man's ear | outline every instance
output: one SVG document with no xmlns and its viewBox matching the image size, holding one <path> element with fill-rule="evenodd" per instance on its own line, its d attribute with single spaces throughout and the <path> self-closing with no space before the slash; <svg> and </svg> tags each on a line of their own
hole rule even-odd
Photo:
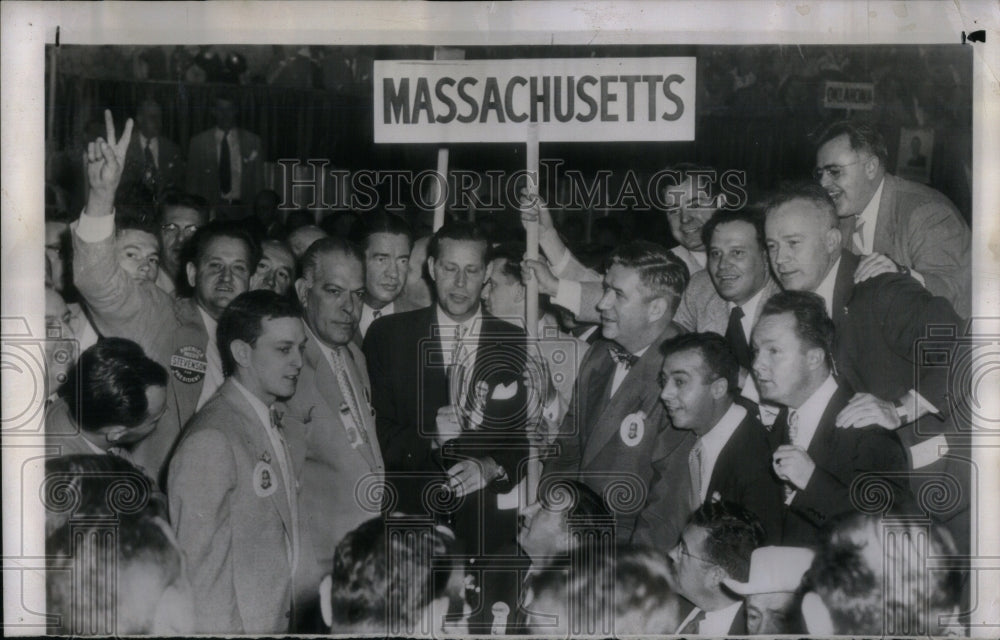
<svg viewBox="0 0 1000 640">
<path fill-rule="evenodd" d="M 835 635 L 835 630 L 829 610 L 820 598 L 815 592 L 808 592 L 803 597 L 801 606 L 802 614 L 807 630 L 808 634 L 814 636 L 831 636 Z"/>
<path fill-rule="evenodd" d="M 307 295 L 310 287 L 304 278 L 299 278 L 295 281 L 294 286 L 297 297 L 303 309 L 306 308 Z"/>
<path fill-rule="evenodd" d="M 185 270 L 188 282 L 191 287 L 196 287 L 196 281 L 197 269 L 193 262 L 187 262 L 185 265 Z"/>
<path fill-rule="evenodd" d="M 225 348 L 229 348 L 233 358 L 238 365 L 249 369 L 251 362 L 251 356 L 253 348 L 250 344 L 242 340 L 235 339 Z"/>
<path fill-rule="evenodd" d="M 436 281 L 435 271 L 434 269 L 436 260 L 432 257 L 428 256 L 426 264 L 427 264 L 427 270 L 432 281 Z"/>
<path fill-rule="evenodd" d="M 710 392 L 713 399 L 719 400 L 726 396 L 729 390 L 729 386 L 728 381 L 724 378 L 720 377 L 712 382 L 710 385 Z"/>
<path fill-rule="evenodd" d="M 524 301 L 526 296 L 526 286 L 522 285 L 517 287 L 517 291 L 515 295 L 515 300 L 518 302 Z"/>
<path fill-rule="evenodd" d="M 319 586 L 319 596 L 322 619 L 327 628 L 332 628 L 332 605 L 331 601 L 332 583 L 332 576 L 328 574 L 324 577 Z"/>
<path fill-rule="evenodd" d="M 881 163 L 879 159 L 874 155 L 870 155 L 863 163 L 863 169 L 868 180 L 874 180 L 878 174 Z"/>
<path fill-rule="evenodd" d="M 668 311 L 668 304 L 666 298 L 659 296 L 650 301 L 647 313 L 648 319 L 650 323 L 656 322 L 665 316 Z"/>
<path fill-rule="evenodd" d="M 118 442 L 128 431 L 128 430 L 125 426 L 118 425 L 106 428 L 103 432 L 105 437 L 109 443 L 114 444 Z"/>
<path fill-rule="evenodd" d="M 843 236 L 840 230 L 836 228 L 830 228 L 824 234 L 824 244 L 828 254 L 839 253 L 842 243 Z"/>
</svg>

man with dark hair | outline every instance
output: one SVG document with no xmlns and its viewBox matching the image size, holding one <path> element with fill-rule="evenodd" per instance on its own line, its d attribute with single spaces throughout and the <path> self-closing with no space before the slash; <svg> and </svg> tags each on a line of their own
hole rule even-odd
<svg viewBox="0 0 1000 640">
<path fill-rule="evenodd" d="M 893 503 L 902 508 L 908 505 L 909 493 L 903 472 L 907 469 L 907 459 L 895 432 L 873 426 L 840 430 L 836 425 L 837 414 L 848 404 L 850 392 L 838 384 L 833 375 L 832 347 L 835 327 L 826 312 L 823 300 L 817 294 L 801 291 L 787 291 L 776 295 L 767 302 L 753 333 L 754 373 L 762 398 L 784 407 L 773 427 L 778 444 L 773 455 L 773 468 L 785 491 L 782 543 L 787 546 L 813 546 L 818 543 L 820 530 L 832 517 L 856 510 L 851 489 L 860 476 L 873 477 L 892 492 Z"/>
<path fill-rule="evenodd" d="M 934 560 L 959 556 L 955 544 L 946 530 L 935 526 L 859 515 L 840 522 L 823 542 L 803 580 L 802 612 L 809 634 L 818 636 L 849 635 L 880 636 L 902 635 L 915 636 L 964 636 L 967 632 L 957 620 L 960 609 L 963 579 L 959 570 L 930 565 Z"/>
<path fill-rule="evenodd" d="M 781 529 L 782 493 L 771 472 L 767 432 L 757 417 L 756 407 L 749 401 L 735 402 L 740 365 L 726 340 L 716 333 L 691 333 L 666 341 L 660 349 L 665 358 L 660 375 L 661 397 L 674 428 L 692 431 L 697 437 L 687 461 L 691 480 L 691 509 L 696 509 L 706 501 L 720 499 L 741 505 L 756 515 L 764 528 L 767 540 L 780 540 Z"/>
<path fill-rule="evenodd" d="M 964 335 L 958 315 L 947 300 L 932 295 L 914 279 L 901 274 L 883 274 L 855 283 L 857 256 L 841 248 L 835 205 L 826 191 L 817 183 L 786 184 L 768 203 L 765 226 L 772 269 L 786 290 L 810 291 L 820 295 L 836 329 L 833 352 L 837 371 L 844 385 L 855 392 L 835 421 L 840 428 L 879 426 L 895 432 L 909 450 L 912 467 L 922 471 L 910 477 L 914 495 L 922 495 L 922 485 L 938 473 L 949 475 L 964 487 L 956 504 L 945 512 L 931 510 L 949 528 L 962 549 L 969 543 L 970 466 L 947 453 L 965 427 L 962 423 L 962 407 L 969 395 L 968 385 L 955 385 L 950 379 L 950 369 L 920 355 L 919 343 L 930 338 L 947 350 L 947 341 L 956 346 Z"/>
<path fill-rule="evenodd" d="M 153 225 L 143 219 L 123 216 L 116 221 L 115 248 L 119 264 L 124 271 L 134 279 L 142 281 L 146 280 L 154 283 L 158 280 L 160 257 L 160 243 L 159 238 Z"/>
<path fill-rule="evenodd" d="M 912 276 L 934 294 L 946 298 L 963 318 L 971 316 L 971 234 L 968 224 L 952 203 L 942 194 L 928 187 L 887 173 L 887 151 L 881 134 L 870 125 L 843 120 L 830 126 L 820 137 L 816 160 L 815 178 L 833 199 L 843 236 L 843 247 L 862 257 L 854 273 L 855 280 L 861 281 L 882 273 L 904 273 Z"/>
<path fill-rule="evenodd" d="M 296 272 L 295 258 L 287 244 L 280 240 L 266 239 L 261 242 L 261 256 L 251 277 L 249 286 L 250 290 L 266 289 L 282 295 L 288 294 L 294 283 Z"/>
<path fill-rule="evenodd" d="M 679 540 L 669 553 L 670 585 L 694 606 L 673 633 L 717 636 L 746 635 L 745 617 L 742 601 L 732 595 L 724 586 L 724 581 L 730 579 L 745 581 L 749 575 L 751 553 L 762 544 L 764 532 L 756 516 L 738 505 L 725 502 L 706 502 L 693 513 Z"/>
<path fill-rule="evenodd" d="M 83 353 L 59 390 L 59 399 L 46 412 L 46 434 L 50 443 L 60 446 L 60 455 L 79 453 L 114 453 L 126 458 L 133 447 L 153 432 L 166 406 L 167 375 L 164 368 L 146 356 L 138 345 L 128 340 L 117 338 L 104 338 Z"/>
<path fill-rule="evenodd" d="M 299 310 L 292 302 L 270 291 L 252 291 L 237 296 L 220 317 L 217 331 L 225 383 L 187 425 L 170 460 L 167 491 L 172 523 L 190 564 L 196 599 L 195 632 L 223 634 L 263 634 L 288 632 L 292 621 L 293 579 L 299 560 L 298 503 L 296 473 L 282 434 L 283 407 L 276 403 L 295 394 L 306 339 Z"/>
<path fill-rule="evenodd" d="M 159 235 L 162 248 L 162 267 L 157 284 L 168 293 L 173 293 L 183 266 L 182 254 L 185 243 L 192 237 L 197 230 L 210 222 L 207 202 L 202 197 L 176 192 L 165 192 L 158 205 Z"/>
<path fill-rule="evenodd" d="M 109 526 L 107 519 L 93 518 L 70 521 L 52 533 L 47 540 L 46 608 L 50 621 L 48 632 L 55 635 L 134 635 L 185 636 L 193 631 L 193 595 L 186 571 L 184 557 L 167 522 L 148 508 Z M 120 483 L 122 475 L 119 471 L 117 476 L 107 476 L 93 488 L 103 495 L 111 489 L 111 478 Z M 91 515 L 108 517 L 104 512 Z"/>
<path fill-rule="evenodd" d="M 407 282 L 410 256 L 413 244 L 412 232 L 408 223 L 397 215 L 379 211 L 366 215 L 361 221 L 361 229 L 356 238 L 359 245 L 363 247 L 365 262 L 365 294 L 362 306 L 358 334 L 358 342 L 362 341 L 372 322 L 380 317 L 414 309 L 400 296 Z"/>
<path fill-rule="evenodd" d="M 364 262 L 359 248 L 346 240 L 331 237 L 318 240 L 310 246 L 302 260 L 302 276 L 294 285 L 303 310 L 307 342 L 295 395 L 287 403 L 289 415 L 296 418 L 289 427 L 287 436 L 301 486 L 299 490 L 303 553 L 297 578 L 296 600 L 299 605 L 314 601 L 319 580 L 330 572 L 333 549 L 343 536 L 377 512 L 380 505 L 367 504 L 363 496 L 383 482 L 384 466 L 375 426 L 375 419 L 371 404 L 371 387 L 364 357 L 355 340 L 364 286 Z"/>
<path fill-rule="evenodd" d="M 462 598 L 462 584 L 458 566 L 449 567 L 446 559 L 453 546 L 454 537 L 446 528 L 407 524 L 406 518 L 374 518 L 357 526 L 342 539 L 333 551 L 333 570 L 322 581 L 319 588 L 322 618 L 332 634 L 422 637 L 438 637 L 439 632 L 447 630 L 445 616 L 451 600 Z M 462 632 L 459 627 L 450 632 Z"/>
<path fill-rule="evenodd" d="M 524 331 L 481 310 L 480 299 L 486 276 L 487 239 L 479 229 L 467 223 L 449 223 L 436 232 L 429 246 L 428 266 L 437 291 L 437 304 L 427 308 L 394 314 L 372 324 L 363 344 L 372 385 L 379 443 L 385 460 L 387 479 L 402 512 L 446 516 L 433 510 L 443 502 L 454 520 L 456 535 L 468 555 L 489 554 L 516 538 L 516 510 L 522 463 L 527 455 L 526 421 L 531 412 L 525 378 Z M 456 511 L 451 500 L 462 499 Z"/>
<path fill-rule="evenodd" d="M 137 134 L 132 140 L 125 155 L 125 165 L 121 182 L 117 192 L 117 201 L 122 203 L 155 202 L 165 190 L 182 186 L 185 173 L 184 164 L 178 145 L 161 134 L 162 126 L 162 109 L 155 100 L 146 99 L 139 104 L 136 115 Z"/>
<path fill-rule="evenodd" d="M 604 281 L 604 294 L 598 306 L 601 313 L 603 339 L 592 345 L 581 366 L 570 408 L 563 421 L 556 441 L 560 448 L 545 461 L 544 476 L 577 478 L 606 498 L 617 519 L 617 535 L 620 543 L 635 542 L 661 547 L 675 542 L 690 511 L 686 460 L 695 436 L 671 428 L 655 382 L 663 361 L 658 347 L 675 333 L 670 323 L 688 279 L 687 269 L 683 262 L 660 246 L 649 242 L 633 242 L 616 249 Z M 638 502 L 610 500 L 623 494 Z"/>
<path fill-rule="evenodd" d="M 737 211 L 718 211 L 703 225 L 702 232 L 708 256 L 707 269 L 693 274 L 673 321 L 687 331 L 712 332 L 725 336 L 737 359 L 743 374 L 749 374 L 752 356 L 749 346 L 749 336 L 765 301 L 782 288 L 771 276 L 767 256 L 763 214 L 750 208 Z M 742 376 L 738 386 L 743 388 L 743 395 L 754 401 L 760 400 L 751 378 Z"/>
<path fill-rule="evenodd" d="M 187 190 L 204 198 L 211 206 L 250 204 L 260 190 L 264 188 L 264 151 L 259 136 L 245 129 L 238 127 L 236 123 L 237 111 L 236 104 L 231 98 L 220 96 L 215 99 L 212 111 L 217 126 L 194 135 L 190 140 L 187 167 Z"/>
<path fill-rule="evenodd" d="M 156 431 L 135 449 L 136 462 L 158 478 L 181 429 L 196 409 L 202 407 L 223 381 L 219 350 L 214 341 L 217 320 L 228 302 L 247 289 L 250 273 L 257 260 L 257 248 L 249 234 L 240 227 L 217 222 L 202 228 L 190 239 L 192 253 L 184 268 L 188 284 L 194 289 L 192 297 L 176 299 L 151 282 L 133 280 L 119 265 L 115 254 L 113 197 L 122 172 L 122 160 L 131 136 L 131 121 L 127 122 L 121 139 L 117 141 L 110 112 L 106 112 L 107 141 L 100 139 L 88 148 L 88 178 L 91 186 L 86 208 L 73 229 L 74 252 L 74 279 L 88 306 L 97 329 L 107 336 L 126 337 L 138 343 L 149 356 L 171 371 L 167 410 Z"/>
</svg>

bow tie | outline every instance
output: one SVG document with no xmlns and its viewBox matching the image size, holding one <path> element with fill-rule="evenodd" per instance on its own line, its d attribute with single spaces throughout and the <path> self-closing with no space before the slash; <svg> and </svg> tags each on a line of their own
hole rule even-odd
<svg viewBox="0 0 1000 640">
<path fill-rule="evenodd" d="M 611 344 L 609 351 L 611 357 L 616 364 L 623 365 L 626 370 L 627 370 L 637 362 L 639 358 L 616 344 Z"/>
</svg>

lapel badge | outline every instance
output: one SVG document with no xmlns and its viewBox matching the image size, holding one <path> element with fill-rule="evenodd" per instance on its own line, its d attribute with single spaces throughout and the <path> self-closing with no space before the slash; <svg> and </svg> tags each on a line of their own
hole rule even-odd
<svg viewBox="0 0 1000 640">
<path fill-rule="evenodd" d="M 273 468 L 269 463 L 262 460 L 256 466 L 254 470 L 252 479 L 254 492 L 258 497 L 265 498 L 274 494 L 277 488 L 277 483 Z"/>
<path fill-rule="evenodd" d="M 646 415 L 644 411 L 638 411 L 626 416 L 623 420 L 620 426 L 620 437 L 623 443 L 629 447 L 634 447 L 638 445 L 643 438 L 645 430 L 645 419 Z"/>
<path fill-rule="evenodd" d="M 265 450 L 259 457 L 259 460 L 266 464 L 270 464 L 271 462 L 271 457 L 269 452 Z"/>
</svg>

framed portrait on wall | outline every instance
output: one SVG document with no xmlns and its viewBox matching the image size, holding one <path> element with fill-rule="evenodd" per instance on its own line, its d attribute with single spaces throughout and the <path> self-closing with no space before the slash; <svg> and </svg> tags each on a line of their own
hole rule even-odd
<svg viewBox="0 0 1000 640">
<path fill-rule="evenodd" d="M 934 130 L 925 128 L 913 129 L 903 127 L 900 132 L 896 174 L 904 178 L 924 183 L 929 183 L 930 179 L 934 145 Z"/>
</svg>

